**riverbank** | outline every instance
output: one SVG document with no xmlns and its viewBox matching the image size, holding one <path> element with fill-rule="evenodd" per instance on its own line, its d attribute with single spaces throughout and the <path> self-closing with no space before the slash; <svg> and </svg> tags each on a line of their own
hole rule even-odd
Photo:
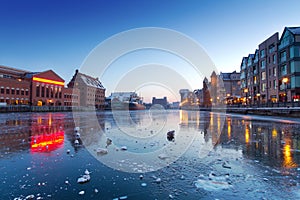
<svg viewBox="0 0 300 200">
<path fill-rule="evenodd" d="M 245 107 L 227 107 L 221 108 L 216 107 L 212 108 L 200 108 L 200 111 L 204 111 L 221 112 L 231 113 L 246 114 L 260 115 L 267 116 L 275 116 L 294 117 L 300 117 L 300 107 L 263 107 L 259 108 Z"/>
<path fill-rule="evenodd" d="M 71 106 L 32 106 L 22 105 L 19 105 L 15 106 L 1 106 L 0 109 L 0 113 L 20 112 L 69 112 L 76 111 L 80 112 L 89 111 L 94 111 L 95 109 L 95 107 L 89 107 Z"/>
</svg>

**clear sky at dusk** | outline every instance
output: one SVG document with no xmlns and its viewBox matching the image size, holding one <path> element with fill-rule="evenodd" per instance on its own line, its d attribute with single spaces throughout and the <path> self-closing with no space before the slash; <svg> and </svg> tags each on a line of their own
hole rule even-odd
<svg viewBox="0 0 300 200">
<path fill-rule="evenodd" d="M 62 0 L 43 1 L 37 0 L 0 0 L 0 65 L 2 65 L 35 71 L 42 71 L 50 68 L 54 70 L 68 82 L 76 69 L 80 67 L 87 55 L 100 43 L 117 33 L 135 28 L 146 27 L 161 27 L 176 30 L 192 38 L 202 46 L 215 64 L 219 71 L 228 72 L 239 69 L 242 57 L 254 52 L 258 44 L 276 32 L 282 33 L 285 26 L 300 26 L 300 0 L 289 0 L 285 1 L 275 0 L 254 0 L 250 1 L 238 0 L 193 0 L 182 1 L 170 0 L 153 0 L 149 1 L 137 0 L 94 1 Z M 194 88 L 200 88 L 203 80 L 199 80 L 199 86 L 193 83 Z M 107 84 L 103 81 L 105 88 Z"/>
</svg>

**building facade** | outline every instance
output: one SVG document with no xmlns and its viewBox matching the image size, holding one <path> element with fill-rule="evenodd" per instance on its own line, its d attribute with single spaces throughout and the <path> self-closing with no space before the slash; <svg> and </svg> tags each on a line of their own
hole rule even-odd
<svg viewBox="0 0 300 200">
<path fill-rule="evenodd" d="M 293 102 L 300 101 L 300 27 L 286 27 L 283 32 L 280 40 L 277 32 L 263 42 L 259 44 L 255 54 L 250 54 L 242 59 L 241 66 L 240 65 L 241 73 L 240 79 L 241 81 L 241 93 L 245 103 L 250 104 L 268 103 L 287 102 Z"/>
<path fill-rule="evenodd" d="M 95 106 L 96 109 L 104 109 L 105 107 L 105 89 L 99 79 L 87 75 L 79 72 L 77 69 L 71 80 L 68 84 L 68 88 L 73 88 L 73 92 L 79 91 L 79 96 L 80 96 L 79 100 L 80 106 L 91 106 L 89 107 Z M 75 95 L 76 97 L 76 92 Z"/>
<path fill-rule="evenodd" d="M 278 44 L 278 51 L 279 73 L 279 77 L 278 81 L 279 85 L 279 97 L 281 101 L 300 101 L 300 27 L 286 27 L 283 32 Z"/>
</svg>

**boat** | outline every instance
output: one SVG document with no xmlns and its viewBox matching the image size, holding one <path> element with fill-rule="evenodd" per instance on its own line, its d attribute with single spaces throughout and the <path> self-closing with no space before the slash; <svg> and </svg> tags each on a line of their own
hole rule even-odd
<svg viewBox="0 0 300 200">
<path fill-rule="evenodd" d="M 112 93 L 110 97 L 111 101 L 110 105 L 110 109 L 115 110 L 145 110 L 146 107 L 144 105 L 142 99 L 143 98 L 139 96 L 134 92 L 114 92 L 116 93 Z"/>
</svg>

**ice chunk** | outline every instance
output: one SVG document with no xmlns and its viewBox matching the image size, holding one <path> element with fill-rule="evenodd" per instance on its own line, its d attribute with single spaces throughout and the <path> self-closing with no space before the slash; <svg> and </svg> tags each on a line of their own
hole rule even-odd
<svg viewBox="0 0 300 200">
<path fill-rule="evenodd" d="M 74 142 L 75 145 L 78 145 L 79 144 L 79 140 L 77 138 Z"/>
<path fill-rule="evenodd" d="M 35 199 L 33 198 L 36 197 L 32 194 L 27 196 L 26 195 L 25 200 Z"/>
<path fill-rule="evenodd" d="M 126 151 L 127 150 L 127 146 L 123 146 L 122 145 L 121 150 Z"/>
<path fill-rule="evenodd" d="M 162 159 L 163 160 L 167 159 L 168 157 L 168 155 L 164 153 L 163 153 L 159 155 L 158 154 L 158 158 Z"/>
<path fill-rule="evenodd" d="M 158 178 L 154 181 L 159 184 L 160 182 L 161 184 L 161 178 Z"/>
<path fill-rule="evenodd" d="M 141 185 L 142 187 L 146 187 L 147 185 L 147 183 L 142 183 Z"/>
<path fill-rule="evenodd" d="M 128 198 L 127 196 L 123 196 L 119 197 L 120 200 L 124 200 Z"/>
<path fill-rule="evenodd" d="M 83 190 L 78 193 L 80 195 L 84 195 L 85 194 L 85 190 L 84 192 Z"/>
<path fill-rule="evenodd" d="M 98 190 L 98 189 L 95 188 L 94 191 L 96 193 L 100 192 Z"/>
<path fill-rule="evenodd" d="M 232 187 L 228 182 L 222 181 L 208 180 L 198 179 L 198 180 L 194 182 L 196 187 L 199 188 L 201 188 L 208 191 L 214 191 L 218 190 L 229 189 L 231 187 Z"/>
<path fill-rule="evenodd" d="M 96 150 L 97 154 L 102 154 L 103 155 L 108 153 L 108 150 L 103 148 L 99 148 Z"/>
<path fill-rule="evenodd" d="M 86 169 L 84 173 L 86 174 L 84 175 L 89 175 L 91 173 Z"/>
<path fill-rule="evenodd" d="M 77 183 L 81 183 L 82 184 L 87 182 L 90 181 L 90 175 L 85 175 L 87 174 L 83 175 L 82 177 L 78 178 Z"/>
</svg>

